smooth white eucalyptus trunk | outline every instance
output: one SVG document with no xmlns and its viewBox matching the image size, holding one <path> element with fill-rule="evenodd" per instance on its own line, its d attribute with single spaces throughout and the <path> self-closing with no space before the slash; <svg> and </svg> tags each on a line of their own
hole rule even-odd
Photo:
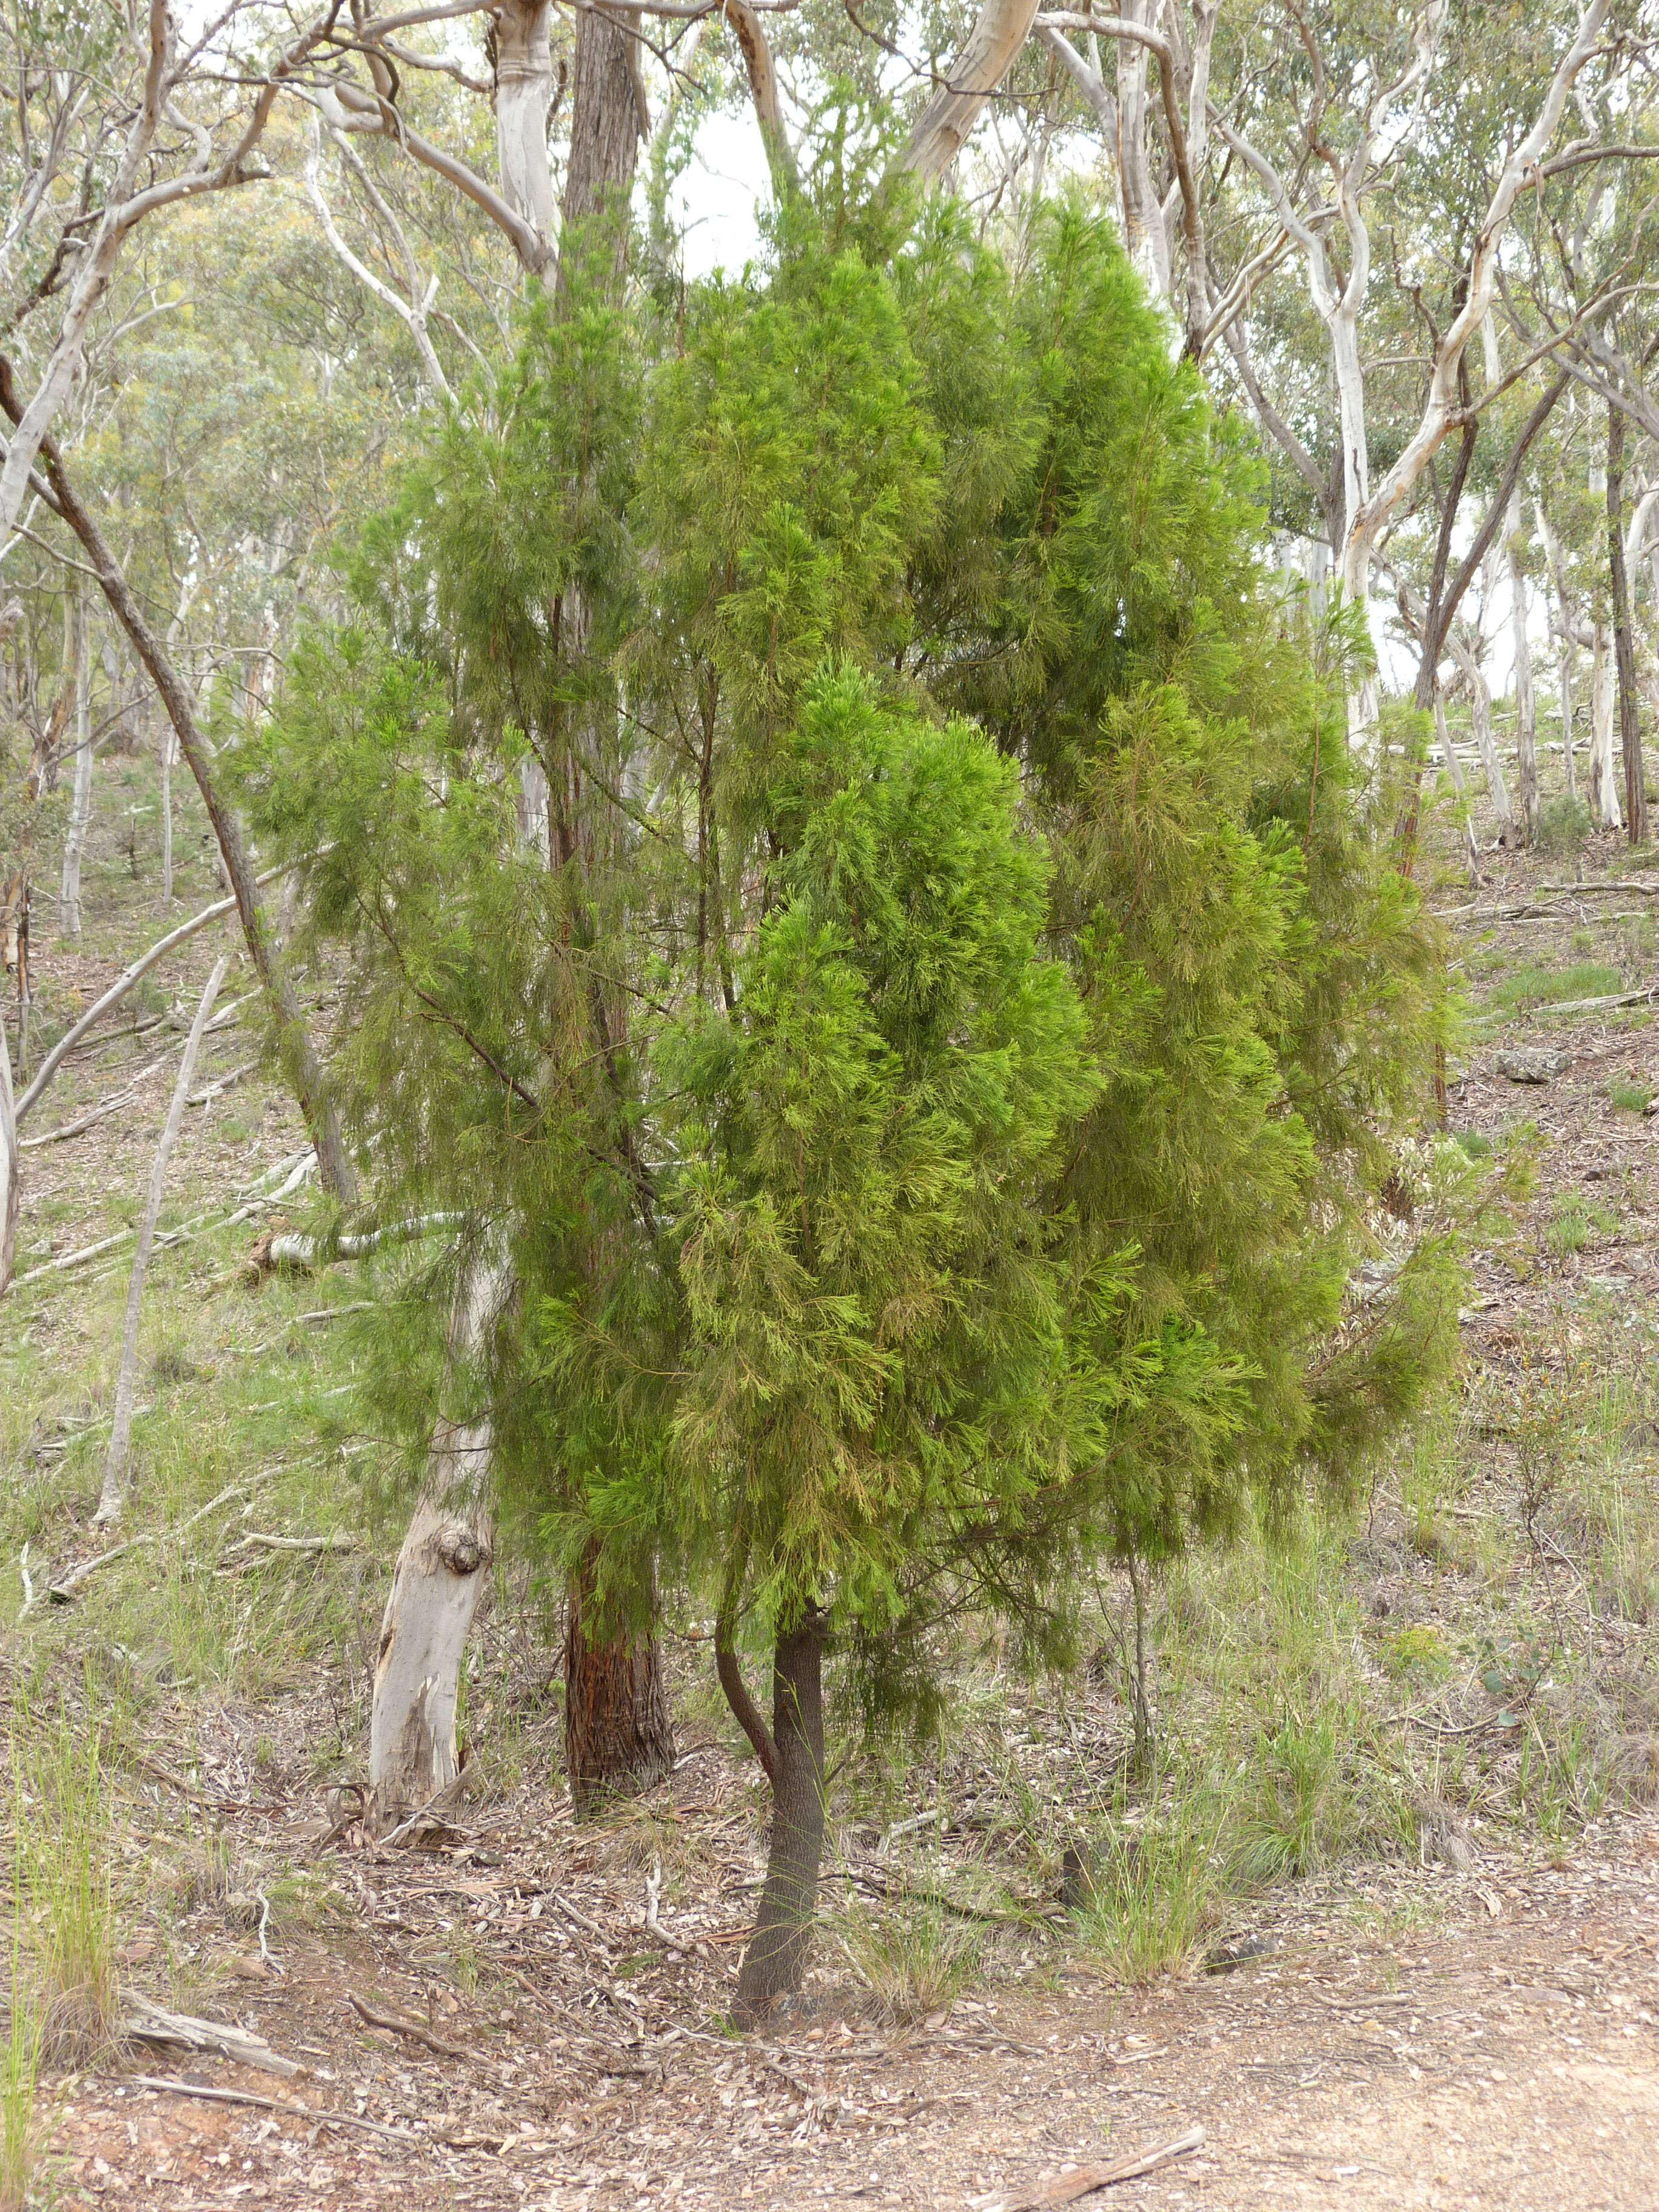
<svg viewBox="0 0 1659 2212">
<path fill-rule="evenodd" d="M 1513 495 L 1506 520 L 1506 556 L 1510 592 L 1517 726 L 1517 748 L 1521 809 L 1528 843 L 1531 843 L 1538 827 L 1539 798 L 1536 747 L 1536 703 L 1528 628 L 1528 592 L 1519 556 L 1519 542 L 1523 524 L 1519 491 Z"/>
<path fill-rule="evenodd" d="M 1615 665 L 1607 625 L 1599 623 L 1595 626 L 1592 683 L 1592 729 L 1588 778 L 1588 797 L 1592 822 L 1597 827 L 1618 829 L 1623 826 L 1613 748 Z"/>
<path fill-rule="evenodd" d="M 432 1433 L 426 1478 L 399 1554 L 383 1617 L 371 1711 L 369 1826 L 382 1832 L 448 1788 L 461 1771 L 456 1710 L 465 1650 L 493 1555 L 493 1522 L 489 1492 L 494 1432 L 488 1413 L 472 1420 L 440 1416 Z M 473 1388 L 469 1370 L 483 1352 L 510 1285 L 509 1272 L 499 1259 L 479 1259 L 469 1264 L 458 1286 L 448 1330 L 447 1390 L 454 1394 Z"/>
<path fill-rule="evenodd" d="M 902 164 L 926 181 L 937 180 L 953 162 L 982 111 L 1027 40 L 1037 11 L 1037 0 L 985 0 L 969 36 L 950 68 L 945 81 L 916 122 Z"/>
<path fill-rule="evenodd" d="M 90 726 L 88 629 L 84 582 L 77 577 L 72 604 L 73 641 L 71 680 L 75 690 L 75 766 L 70 815 L 60 881 L 60 930 L 67 938 L 78 939 L 82 933 L 81 872 L 91 807 L 92 751 Z"/>
<path fill-rule="evenodd" d="M 550 45 L 551 0 L 506 0 L 495 15 L 495 114 L 499 176 L 502 198 L 541 240 L 544 254 L 551 250 L 555 213 L 552 178 L 547 149 L 547 127 L 554 84 Z"/>
</svg>

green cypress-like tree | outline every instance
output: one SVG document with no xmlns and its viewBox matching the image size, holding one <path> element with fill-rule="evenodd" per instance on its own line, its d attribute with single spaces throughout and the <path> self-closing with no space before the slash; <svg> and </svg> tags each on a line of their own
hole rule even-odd
<svg viewBox="0 0 1659 2212">
<path fill-rule="evenodd" d="M 1391 1118 L 1414 1112 L 1443 1010 L 1437 953 L 1411 888 L 1373 848 L 1341 728 L 1340 674 L 1275 598 L 1259 556 L 1261 469 L 1165 345 L 1105 227 L 1062 208 L 1015 276 L 945 206 L 854 222 L 833 190 L 826 221 L 792 206 L 766 268 L 694 289 L 668 329 L 594 308 L 531 327 L 490 427 L 453 423 L 355 564 L 358 624 L 299 653 L 255 779 L 267 829 L 310 862 L 316 921 L 347 939 L 354 1111 L 379 1144 L 386 1203 L 461 1213 L 470 1238 L 509 1238 L 520 1293 L 477 1386 L 494 1410 L 507 1502 L 620 1620 L 649 1608 L 653 1562 L 714 1603 L 720 1678 L 775 1787 L 771 1868 L 738 1996 L 749 2016 L 799 1980 L 822 1848 L 825 1660 L 878 1702 L 934 1697 L 933 1628 L 968 1608 L 1014 1620 L 1032 1654 L 1065 1654 L 1085 1566 L 1103 1553 L 1152 1563 L 1235 1524 L 1252 1496 L 1282 1511 L 1310 1466 L 1343 1484 L 1443 1367 L 1455 1324 L 1450 1255 L 1431 1243 L 1363 1309 L 1349 1294 Z M 530 746 L 551 785 L 556 867 L 514 854 L 517 764 Z M 758 1638 L 773 1668 L 769 1723 L 743 1682 L 742 1650 Z M 582 652 L 566 651 L 557 610 L 569 589 L 586 594 Z M 603 816 L 560 807 L 575 778 L 605 793 Z M 537 501 L 547 483 L 605 485 L 603 495 Z"/>
</svg>

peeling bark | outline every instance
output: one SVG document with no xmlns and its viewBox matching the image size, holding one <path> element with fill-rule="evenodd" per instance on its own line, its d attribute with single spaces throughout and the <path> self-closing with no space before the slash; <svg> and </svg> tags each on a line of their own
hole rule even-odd
<svg viewBox="0 0 1659 2212">
<path fill-rule="evenodd" d="M 672 1768 L 675 1746 L 658 1648 L 653 1634 L 632 1635 L 617 1631 L 591 1639 L 587 1630 L 595 1608 L 598 1547 L 594 1544 L 568 1586 L 565 1651 L 565 1753 L 567 1774 L 578 1820 L 592 1816 L 611 1798 L 644 1791 L 665 1778 Z"/>
</svg>

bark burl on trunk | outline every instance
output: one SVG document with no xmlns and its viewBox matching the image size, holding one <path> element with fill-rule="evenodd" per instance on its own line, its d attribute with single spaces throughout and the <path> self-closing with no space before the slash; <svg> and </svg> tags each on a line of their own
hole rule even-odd
<svg viewBox="0 0 1659 2212">
<path fill-rule="evenodd" d="M 757 2025 L 778 2000 L 799 1990 L 803 1980 L 814 1918 L 825 1826 L 824 1745 L 822 1680 L 823 1616 L 814 1609 L 775 1640 L 774 1667 L 774 1716 L 769 1733 L 744 1686 L 734 1652 L 725 1644 L 717 1652 L 720 1680 L 736 1716 L 752 1741 L 772 1785 L 773 1813 L 768 1871 L 755 1930 L 742 1961 L 732 2015 L 740 2027 Z"/>
<path fill-rule="evenodd" d="M 595 1542 L 568 1583 L 565 1653 L 565 1751 L 568 1778 L 578 1820 L 592 1817 L 611 1797 L 641 1793 L 665 1778 L 673 1766 L 674 1741 L 657 1644 L 649 1630 L 641 1634 L 615 1633 L 590 1639 L 587 1625 L 596 1611 L 598 1547 Z"/>
</svg>

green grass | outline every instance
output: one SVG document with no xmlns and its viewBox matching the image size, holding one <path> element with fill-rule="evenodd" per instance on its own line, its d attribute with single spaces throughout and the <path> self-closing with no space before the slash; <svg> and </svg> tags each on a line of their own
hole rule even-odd
<svg viewBox="0 0 1659 2212">
<path fill-rule="evenodd" d="M 1557 1259 L 1564 1259 L 1583 1251 L 1599 1235 L 1609 1234 L 1616 1226 L 1616 1218 L 1605 1209 L 1589 1201 L 1577 1193 L 1560 1194 L 1553 1201 L 1550 1216 L 1543 1231 L 1543 1243 Z"/>
<path fill-rule="evenodd" d="M 114 2032 L 118 2001 L 115 1962 L 116 1917 L 112 1870 L 115 1854 L 112 1798 L 103 1767 L 100 1738 L 62 1711 L 39 1735 L 13 1752 L 18 1775 L 18 1850 L 27 1917 L 24 1935 L 39 2010 L 39 2049 L 56 2064 L 82 2066 L 106 2050 Z"/>
<path fill-rule="evenodd" d="M 0 2212 L 23 2212 L 41 2149 L 43 2129 L 38 2108 L 38 2081 L 42 2051 L 42 2024 L 37 1993 L 24 1968 L 24 1916 L 21 1841 L 15 1855 L 9 2006 L 5 2043 L 0 2052 Z"/>
<path fill-rule="evenodd" d="M 1607 1095 L 1611 1103 L 1620 1110 L 1638 1115 L 1644 1114 L 1655 1096 L 1652 1087 L 1638 1081 L 1614 1078 L 1607 1084 Z"/>
<path fill-rule="evenodd" d="M 1142 1985 L 1183 1966 L 1193 1954 L 1216 1902 L 1222 1873 L 1216 1847 L 1227 1822 L 1226 1801 L 1208 1786 L 1194 1785 L 1172 1772 L 1167 1790 L 1159 1774 L 1146 1792 L 1146 1815 L 1134 1826 L 1122 1816 L 1127 1806 L 1121 1802 L 1118 1818 L 1080 1854 L 1082 1899 L 1074 1914 L 1078 1939 L 1083 1948 L 1127 1984 Z"/>
<path fill-rule="evenodd" d="M 902 1887 L 878 1910 L 854 1903 L 830 1928 L 832 1938 L 871 1995 L 881 2020 L 889 2026 L 914 2025 L 943 2008 L 974 1983 L 979 1972 L 985 1939 L 981 1929 L 953 1915 L 933 1896 Z"/>
<path fill-rule="evenodd" d="M 1558 969 L 1535 963 L 1505 968 L 1487 994 L 1493 1010 L 1512 1015 L 1530 1008 L 1556 1005 L 1588 998 L 1616 994 L 1625 988 L 1620 970 L 1607 963 L 1582 960 Z"/>
</svg>

